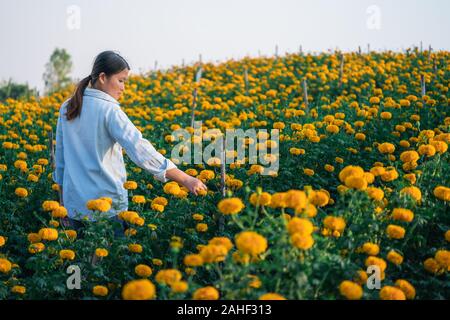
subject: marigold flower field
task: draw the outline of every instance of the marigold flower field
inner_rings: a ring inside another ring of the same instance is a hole
[[[98,214],[98,222],[88,222],[80,235],[60,224],[68,212],[58,201],[58,186],[52,181],[48,132],[55,131],[59,107],[72,93],[73,88],[48,96],[27,101],[8,100],[0,106],[0,299],[412,299],[450,299],[450,158],[448,148],[450,141],[450,53],[410,50],[404,52],[345,53],[342,72],[340,54],[290,54],[280,57],[247,58],[215,64],[203,63],[201,81],[194,81],[199,64],[132,76],[120,103],[125,112],[157,150],[169,157],[176,142],[173,131],[182,127],[190,130],[193,90],[197,88],[198,102],[194,118],[203,122],[202,130],[234,128],[279,129],[279,142],[267,138],[267,146],[279,145],[279,171],[261,176],[262,165],[237,162],[227,165],[226,196],[222,195],[220,161],[202,164],[177,164],[179,168],[203,181],[209,191],[196,196],[175,182],[161,183],[126,158],[128,179],[124,186],[129,192],[129,210],[118,215],[128,225],[124,237],[113,237],[117,224],[100,217],[114,205],[109,198],[92,199],[85,205]],[[80,266],[81,289],[69,289],[67,268],[71,265]],[[368,288],[372,275],[368,267],[378,267],[381,284],[379,288]],[[304,91],[303,80],[307,83],[307,96]]]

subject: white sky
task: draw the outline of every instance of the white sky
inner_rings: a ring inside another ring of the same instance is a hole
[[[72,77],[79,78],[89,75],[95,55],[105,50],[119,51],[129,62],[133,72],[146,71],[153,68],[157,59],[159,67],[168,67],[182,62],[191,63],[202,54],[203,61],[221,61],[231,58],[237,59],[245,56],[272,55],[278,44],[280,54],[297,51],[301,44],[305,51],[324,51],[337,47],[344,50],[357,50],[359,44],[365,51],[369,42],[373,49],[381,50],[385,49],[400,50],[423,42],[426,49],[430,43],[435,50],[450,50],[450,1],[446,0],[212,0],[41,0],[0,0],[0,80],[12,79],[21,83],[27,82],[42,91],[43,87],[42,76],[45,64],[56,47],[65,48],[72,57],[73,65]],[[70,11],[71,6],[76,6],[75,11]]]

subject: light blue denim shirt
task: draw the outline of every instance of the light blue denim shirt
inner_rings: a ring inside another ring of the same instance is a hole
[[[86,208],[86,204],[89,200],[104,197],[112,197],[113,203],[112,209],[104,214],[111,218],[122,211],[128,210],[128,192],[123,186],[127,176],[122,151],[122,147],[134,163],[151,174],[159,181],[167,182],[166,171],[177,167],[174,163],[155,150],[152,144],[146,139],[142,135],[121,108],[117,100],[103,91],[88,87],[84,92],[81,115],[69,122],[65,116],[68,99],[61,106],[56,131],[55,170],[52,175],[54,182],[62,186],[64,206],[67,210],[70,218],[79,220],[87,216],[91,220],[95,220],[92,216],[93,212]]]

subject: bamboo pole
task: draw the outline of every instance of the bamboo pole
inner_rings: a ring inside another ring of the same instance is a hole
[[[307,80],[305,79],[303,79],[302,83],[303,87],[303,91],[305,104],[307,110],[309,108],[309,104],[307,88]]]
[[[190,123],[191,128],[194,128],[195,116],[195,111],[197,104],[198,89],[197,86],[199,84],[201,77],[202,71],[202,67],[200,67],[197,72],[195,81],[196,85],[193,92],[193,101],[191,117],[191,125]]]
[[[343,82],[344,65],[345,59],[344,54],[341,54],[340,70],[339,83],[339,88],[342,88]]]

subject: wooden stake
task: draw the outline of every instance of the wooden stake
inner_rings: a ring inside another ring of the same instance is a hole
[[[421,78],[421,89],[422,99],[426,94],[426,85],[424,76],[422,73]]]
[[[198,95],[197,84],[193,92],[193,101],[191,117],[191,128],[194,128],[195,116],[195,111],[197,103],[197,97]],[[201,78],[202,72],[202,68],[200,67],[197,72],[196,75],[195,83],[198,84],[199,84]]]
[[[307,83],[306,79],[303,79],[302,83],[303,87],[304,99],[306,108],[308,109],[309,107],[308,95],[307,88]]]
[[[278,57],[278,45],[276,45],[275,48],[275,57],[279,58]]]
[[[245,87],[246,93],[248,96],[248,71],[247,67],[245,67],[244,71],[244,75]]]
[[[226,157],[226,147],[225,136],[224,134],[223,138],[221,154],[221,188],[222,196],[225,197],[226,195],[226,163],[225,165]]]
[[[343,80],[344,65],[345,59],[344,54],[341,54],[340,72],[339,88],[342,88]]]

